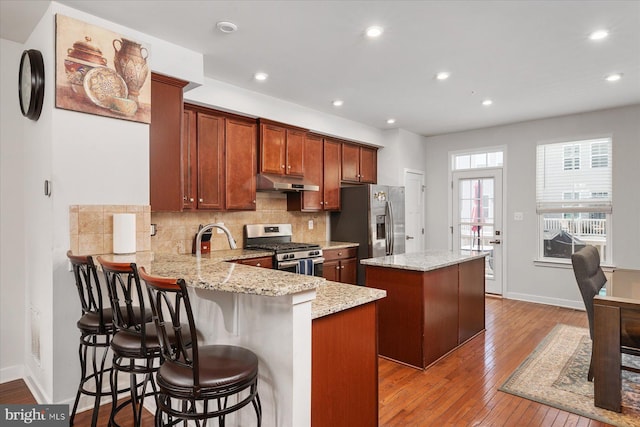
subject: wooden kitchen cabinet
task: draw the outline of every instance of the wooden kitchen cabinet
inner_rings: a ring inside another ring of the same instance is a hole
[[[157,74],[152,72],[151,79],[151,120],[149,132],[150,205],[153,212],[177,212],[183,210],[183,186],[181,160],[181,144],[183,124],[183,89],[188,82]]]
[[[342,173],[341,178],[343,182],[360,183],[377,183],[377,149],[366,147],[346,142],[342,142]]]
[[[223,193],[225,188],[224,177],[224,166],[225,118],[202,112],[196,112],[197,133],[197,209],[205,209],[220,210],[224,209],[224,200]]]
[[[305,158],[308,159],[305,169],[305,180],[320,187],[318,192],[306,191],[287,194],[287,208],[291,211],[328,211],[340,209],[340,143],[323,137],[319,135],[307,134],[305,140]]]
[[[256,177],[257,125],[255,121],[226,118],[225,155],[225,184],[226,190],[225,209],[230,210],[256,210]]]
[[[323,250],[323,256],[325,260],[323,264],[323,277],[327,280],[355,285],[357,282],[357,247],[350,247],[352,248],[330,249]]]
[[[269,256],[265,257],[261,257],[239,260],[235,262],[241,264],[270,269],[273,268],[273,258]]]
[[[263,173],[295,176],[300,177],[304,176],[304,159],[305,137],[306,131],[301,129],[292,128],[266,121],[260,121],[260,162],[259,173]]]

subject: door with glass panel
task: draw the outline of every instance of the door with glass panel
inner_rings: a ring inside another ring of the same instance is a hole
[[[502,169],[483,169],[479,170],[453,171],[453,210],[453,250],[468,253],[478,251],[486,253],[485,264],[486,292],[501,295],[503,291],[502,274],[503,255],[502,200]]]

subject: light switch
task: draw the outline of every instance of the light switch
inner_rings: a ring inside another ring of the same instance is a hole
[[[313,220],[309,220],[308,223],[308,228],[309,230],[313,230],[314,226]]]
[[[522,221],[523,219],[523,212],[514,212],[514,220],[517,221]]]

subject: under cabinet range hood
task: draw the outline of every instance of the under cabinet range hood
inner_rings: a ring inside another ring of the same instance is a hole
[[[288,192],[311,191],[319,191],[319,186],[304,181],[303,179],[277,175],[267,174],[257,174],[257,191],[279,191]]]

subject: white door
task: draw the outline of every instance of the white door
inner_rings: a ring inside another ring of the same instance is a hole
[[[405,236],[406,241],[405,250],[406,253],[417,252],[424,249],[424,172],[415,170],[404,169],[405,200],[405,219],[406,223]]]
[[[486,278],[486,292],[501,295],[503,291],[503,250],[502,242],[504,237],[502,231],[502,169],[482,169],[453,172],[453,193],[452,197],[453,207],[453,251],[482,251],[487,253],[485,274]]]

